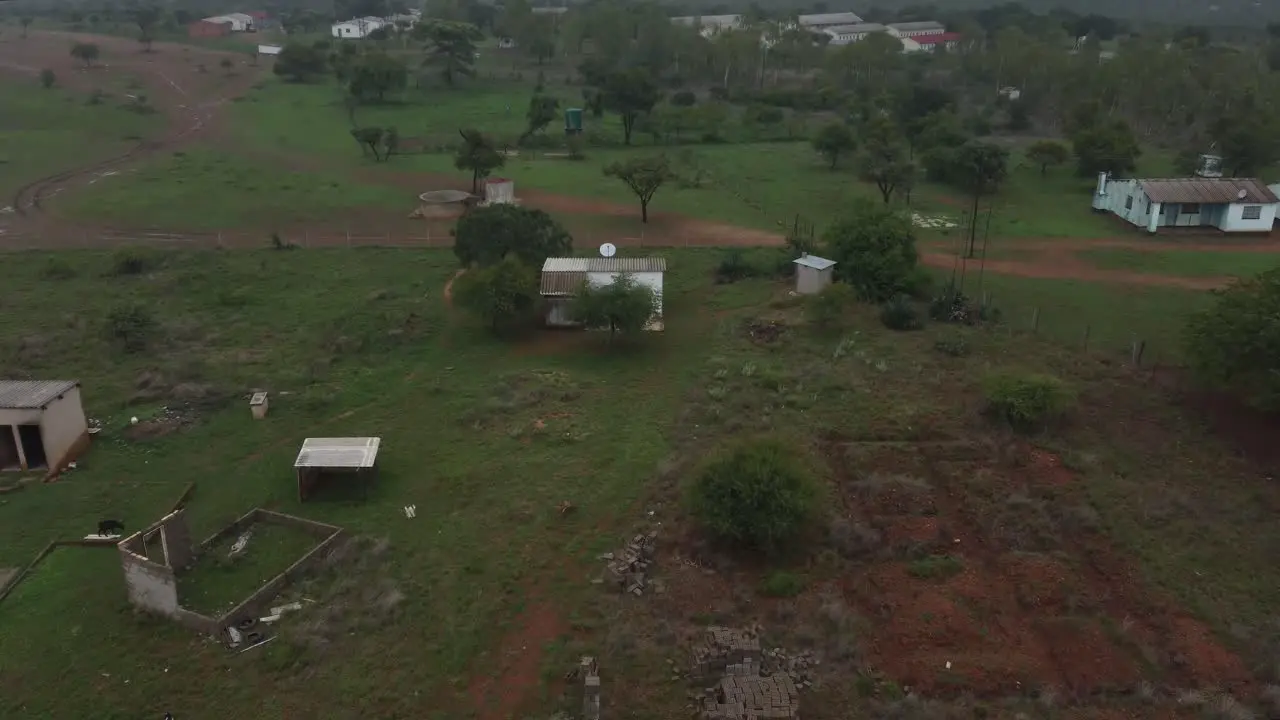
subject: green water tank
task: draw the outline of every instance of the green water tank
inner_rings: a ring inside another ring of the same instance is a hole
[[[581,133],[583,130],[583,110],[580,108],[568,108],[565,112],[565,129],[566,133]]]

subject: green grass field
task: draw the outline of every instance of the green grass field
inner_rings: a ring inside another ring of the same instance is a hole
[[[74,92],[55,87],[47,90],[41,87],[36,77],[20,82],[7,77],[0,81],[0,93],[4,98],[4,107],[0,117],[0,196],[7,198],[26,182],[123,153],[136,144],[139,140],[159,127],[159,119],[151,115],[142,115],[124,108],[124,87],[103,89],[107,93],[98,104],[90,104],[90,94]]]
[[[1178,250],[1174,249],[1158,252],[1138,251],[1120,248],[1098,248],[1079,253],[1082,258],[1101,268],[1127,270],[1150,274],[1188,276],[1251,276],[1280,266],[1280,256],[1265,252],[1211,252]]]
[[[756,432],[783,433],[814,454],[827,437],[971,439],[983,446],[1001,436],[976,415],[981,380],[992,368],[1017,367],[1058,373],[1080,390],[1084,418],[1050,441],[1068,450],[1107,530],[1155,582],[1204,612],[1216,627],[1259,625],[1276,600],[1269,520],[1240,510],[1273,493],[1127,371],[1025,335],[934,326],[917,333],[890,333],[879,326],[874,309],[856,311],[840,334],[815,335],[782,282],[711,283],[718,251],[667,251],[666,331],[610,353],[592,334],[544,333],[500,342],[442,304],[441,292],[456,262],[444,251],[360,249],[145,253],[142,273],[120,275],[119,256],[100,253],[26,254],[0,268],[7,310],[0,318],[0,356],[16,373],[81,379],[87,412],[105,426],[78,469],[54,484],[38,484],[0,499],[0,566],[20,565],[49,539],[81,536],[107,515],[141,527],[165,512],[188,481],[199,483],[187,511],[198,538],[256,506],[302,514],[371,538],[360,572],[306,589],[319,605],[301,611],[272,645],[238,657],[167,622],[136,615],[128,608],[113,551],[58,549],[0,608],[0,712],[13,717],[129,717],[167,711],[189,718],[220,718],[250,700],[278,716],[456,718],[501,716],[472,690],[477,677],[509,682],[499,649],[514,641],[532,654],[532,686],[514,708],[536,718],[574,702],[559,680],[582,653],[599,655],[614,677],[612,695],[639,719],[678,715],[685,695],[671,692],[664,659],[674,652],[646,619],[589,584],[600,552],[615,549],[652,508],[677,537],[684,520],[674,493],[688,469],[717,446]],[[303,437],[321,435],[381,435],[381,475],[368,500],[296,501],[291,462]],[[137,305],[151,309],[146,351],[126,353],[113,342],[112,310]],[[863,572],[861,564],[833,563],[815,547],[813,557],[787,559],[815,588]],[[777,318],[788,327],[779,342],[761,345],[746,339],[744,321]],[[220,607],[242,588],[222,587],[215,569],[194,581],[202,601]],[[161,405],[183,418],[170,433],[134,433],[125,420],[135,414],[150,428]],[[1160,424],[1159,441],[1118,431],[1133,412]],[[271,415],[254,422],[244,400],[253,387],[272,391]],[[973,348],[968,358],[946,358],[932,343],[960,332]],[[559,621],[528,637],[528,613],[548,611]],[[1153,494],[1195,498],[1152,515]],[[744,570],[745,597],[758,593],[756,570]],[[806,701],[821,706],[841,685],[835,682]],[[992,284],[998,297],[1017,296],[1013,286]],[[850,696],[842,710],[876,701]],[[556,508],[566,499],[578,509],[565,517]],[[693,621],[682,615],[663,620],[680,628]],[[1078,299],[1083,289],[1062,285],[1059,292]],[[417,504],[417,518],[403,517],[405,504]]]

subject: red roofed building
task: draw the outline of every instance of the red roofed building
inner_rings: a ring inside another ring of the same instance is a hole
[[[947,49],[953,49],[962,37],[960,33],[954,32],[944,32],[940,33],[911,37],[910,39],[919,45],[921,50],[927,52],[933,52],[935,48],[941,46]]]

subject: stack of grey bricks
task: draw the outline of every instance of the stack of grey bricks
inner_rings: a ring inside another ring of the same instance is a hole
[[[695,647],[693,656],[694,674],[708,685],[702,701],[702,716],[707,720],[798,720],[798,693],[794,680],[784,673],[769,677],[761,677],[761,647],[758,635],[754,631],[720,627],[709,627],[702,645]]]
[[[580,674],[583,680],[583,720],[599,720],[601,704],[600,692],[601,686],[597,662],[593,657],[585,656],[581,659],[580,668]]]
[[[653,562],[656,549],[657,530],[635,535],[622,550],[605,558],[609,560],[608,569],[613,582],[625,593],[641,595],[647,584],[646,572]]]

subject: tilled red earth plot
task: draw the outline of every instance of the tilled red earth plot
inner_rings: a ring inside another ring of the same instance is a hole
[[[1133,566],[1100,535],[1097,518],[1056,456],[1023,446],[1012,452],[1009,464],[993,467],[980,456],[951,451],[904,451],[834,441],[827,447],[831,465],[839,477],[846,517],[883,535],[894,554],[844,579],[840,586],[848,602],[872,621],[865,648],[868,664],[903,686],[930,696],[969,694],[994,698],[1048,687],[1076,698],[1134,691],[1141,683],[1184,688],[1215,687],[1248,696],[1254,682],[1241,659],[1218,642],[1205,625],[1142,582]],[[847,468],[859,467],[857,478]]]

